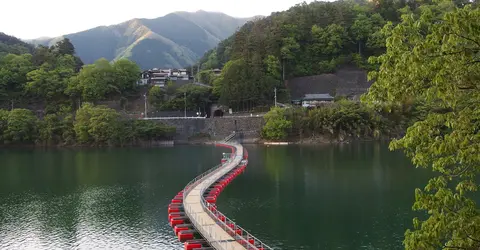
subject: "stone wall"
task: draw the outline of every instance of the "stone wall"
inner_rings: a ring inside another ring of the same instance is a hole
[[[264,123],[263,117],[254,117],[228,117],[200,119],[177,119],[155,120],[156,122],[160,122],[170,126],[173,126],[177,128],[175,139],[177,141],[186,142],[192,137],[200,136],[202,135],[209,136],[211,140],[218,140],[222,139],[235,131],[239,134],[239,139],[242,139],[250,141],[254,141],[260,139],[260,133]]]

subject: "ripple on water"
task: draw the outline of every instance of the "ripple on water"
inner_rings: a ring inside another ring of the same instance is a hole
[[[52,196],[48,194],[41,194],[25,193],[21,195],[9,195],[0,201],[0,249],[124,249],[182,249],[182,245],[178,241],[168,225],[166,215],[166,204],[145,204],[151,199],[144,199],[146,184],[129,187],[111,186],[82,188],[73,193],[62,196]]]

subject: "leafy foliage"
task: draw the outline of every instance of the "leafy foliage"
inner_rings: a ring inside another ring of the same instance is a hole
[[[89,143],[113,145],[116,139],[116,131],[118,131],[118,126],[119,114],[115,110],[100,106],[94,106],[90,103],[86,103],[77,111],[74,128],[78,142],[84,144]]]
[[[266,123],[264,129],[276,131],[275,126],[283,126],[282,122],[274,122],[275,119],[285,119],[291,123],[287,130],[287,135],[282,134],[282,139],[286,139],[285,136],[296,139],[298,138],[319,137],[335,141],[349,139],[369,139],[397,137],[406,131],[407,127],[420,119],[424,118],[430,107],[425,107],[424,103],[416,102],[400,105],[379,105],[372,107],[366,105],[345,100],[340,100],[334,103],[323,105],[314,109],[296,108],[281,109],[277,108],[271,110],[265,119]],[[272,139],[275,137],[269,136],[264,132],[265,139]]]
[[[212,85],[215,79],[216,79],[216,75],[210,70],[205,70],[201,71],[197,74],[198,82],[205,84]]]
[[[193,84],[187,84],[180,87],[175,87],[172,85],[167,86],[165,90],[159,87],[155,86],[150,89],[149,94],[149,99],[151,104],[158,110],[184,110],[185,106],[189,111],[195,111],[200,109],[204,111],[212,101],[212,89],[204,86],[200,86]]]
[[[370,103],[387,102],[402,102],[412,96],[438,108],[410,127],[404,137],[391,143],[391,149],[403,149],[417,167],[430,168],[437,173],[437,177],[431,179],[425,188],[416,190],[413,209],[427,212],[426,218],[414,218],[414,228],[406,231],[404,243],[407,249],[478,249],[480,245],[480,215],[478,207],[473,198],[478,194],[478,175],[480,171],[480,138],[479,134],[480,122],[480,64],[479,60],[480,42],[480,9],[468,5],[462,8],[455,7],[452,1],[442,1],[431,5],[424,5],[415,11],[407,10],[400,24],[394,27],[390,26],[390,36],[387,40],[387,50],[385,54],[371,60],[381,65],[378,71],[371,72],[370,77],[376,81],[364,99]]]
[[[100,59],[93,65],[87,65],[80,69],[83,64],[75,54],[75,48],[67,38],[50,47],[39,46],[30,54],[15,55],[9,54],[0,59],[0,103],[8,103],[11,110],[7,111],[0,109],[0,143],[53,145],[66,144],[118,145],[133,144],[141,140],[149,140],[166,138],[172,134],[172,128],[159,124],[147,121],[139,123],[122,118],[115,110],[87,103],[82,106],[81,101],[94,101],[118,99],[124,100],[138,93],[136,82],[140,74],[139,67],[133,62],[123,59],[111,63],[104,59]],[[19,109],[14,106],[26,106],[25,103],[32,104],[28,107],[42,108],[39,104],[43,104],[43,116],[40,120],[29,109]],[[75,108],[79,108],[75,114]]]
[[[27,73],[31,71],[33,68],[31,61],[32,56],[28,54],[20,55],[9,54],[0,60],[0,98],[4,101],[8,101],[13,109],[14,103],[22,97],[24,93],[24,88],[27,82]]]
[[[383,54],[385,47],[385,35],[382,30],[386,21],[398,21],[398,10],[406,6],[406,1],[350,1],[316,2],[299,4],[284,12],[274,13],[270,16],[259,20],[247,23],[229,39],[225,40],[215,49],[207,53],[200,61],[203,69],[209,69],[223,66],[222,76],[214,81],[215,93],[219,93],[219,101],[223,104],[237,109],[248,103],[254,106],[273,103],[273,90],[275,86],[281,94],[279,101],[288,101],[288,96],[283,81],[293,77],[306,76],[333,72],[340,66],[348,64],[355,64],[359,67],[369,69],[370,65],[365,61],[369,56]]]
[[[134,63],[126,59],[122,59],[115,62],[112,64],[103,58],[98,60],[93,64],[84,66],[80,71],[79,74],[72,78],[66,91],[66,92],[71,98],[88,102],[97,102],[109,98],[111,99],[115,97],[124,98],[128,97],[137,91],[136,81],[139,79],[140,73],[139,67]]]
[[[135,143],[139,140],[157,140],[169,138],[174,134],[175,128],[169,127],[152,121],[138,120],[130,120],[122,119],[116,111],[103,106],[95,106],[89,103],[86,103],[77,111],[74,123],[74,128],[77,140],[80,144],[109,145],[122,145]]]
[[[24,42],[19,39],[12,36],[7,35],[4,33],[0,32],[0,59],[4,56],[8,54],[13,54],[18,55],[30,53],[33,51],[33,46]]]
[[[75,72],[76,63],[74,57],[70,55],[63,55],[56,58],[55,66],[45,63],[38,69],[32,71],[27,74],[28,83],[25,87],[25,90],[43,99],[47,106],[57,105],[67,100],[67,96],[63,93],[67,90],[68,83]]]
[[[8,111],[7,121],[7,126],[3,133],[4,142],[7,143],[19,144],[20,143],[33,143],[35,140],[37,129],[37,120],[35,116],[32,111],[25,109],[15,109],[9,112]]]
[[[279,140],[286,139],[287,135],[288,135],[287,130],[291,128],[292,122],[286,119],[285,114],[285,110],[280,108],[273,108],[264,116],[265,124],[262,130],[262,136],[267,139],[274,140]]]

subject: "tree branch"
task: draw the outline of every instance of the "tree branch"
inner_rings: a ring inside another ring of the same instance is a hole
[[[480,47],[480,42],[479,42],[475,40],[464,36],[456,33],[454,31],[453,33],[449,33],[455,35],[456,35],[467,40],[472,42],[476,44]]]
[[[480,63],[480,60],[477,60],[473,61],[466,63],[466,65],[472,65],[470,64]]]
[[[444,245],[444,248],[451,249],[462,249],[467,250],[467,248],[461,247],[452,246],[448,246]]]

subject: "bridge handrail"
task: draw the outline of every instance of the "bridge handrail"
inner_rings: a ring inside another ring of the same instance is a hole
[[[227,232],[230,233],[235,240],[239,241],[239,243],[245,246],[246,244],[246,249],[256,249],[260,248],[267,249],[273,249],[262,242],[247,231],[241,227],[236,224],[233,220],[229,218],[219,211],[212,205],[208,203],[203,195],[207,187],[200,189],[200,193],[202,194],[201,200],[201,204],[203,208],[211,218]],[[219,164],[203,174],[197,177],[188,184],[188,189],[183,192],[184,198],[188,192],[193,187],[192,184],[201,179],[212,173],[224,164]],[[225,164],[230,164],[234,157],[240,157],[232,153],[232,156]],[[193,224],[196,226],[197,230],[201,225],[196,225],[198,224],[196,220],[192,220]],[[220,216],[225,218],[225,222],[219,219],[219,215]],[[255,245],[249,242],[250,238],[254,240]],[[239,228],[241,231],[241,236],[236,233]],[[221,249],[227,250],[227,247],[225,247],[220,244]],[[228,224],[233,224],[233,228],[229,228]],[[245,160],[242,164],[246,164]]]
[[[234,136],[235,138],[236,132],[237,131],[233,131],[231,134],[224,138],[221,142],[224,143],[228,143],[228,141],[230,141]]]
[[[208,203],[203,195],[208,187],[205,187],[200,190],[201,198],[201,204],[203,209],[210,217],[236,240],[242,245],[247,247],[245,248],[249,250],[261,248],[266,249],[273,249],[262,242],[247,231],[238,225],[232,220],[216,209],[212,204]],[[199,175],[189,182],[186,186],[183,191],[183,200],[185,200],[189,192],[203,179],[212,174],[216,171],[221,167],[232,162],[236,158],[243,158],[243,156],[236,156],[236,150],[231,156],[225,163],[219,164],[205,172]],[[208,233],[208,232],[200,232],[201,225],[197,220],[191,220],[194,225],[202,235]],[[235,131],[221,141],[224,143],[228,143],[236,134]],[[214,244],[219,247],[223,250],[228,250],[227,245],[229,244],[225,244],[226,246],[221,245],[221,243]],[[249,161],[245,160],[240,162],[239,164],[245,164]],[[225,222],[219,219],[219,215],[220,216],[225,218]],[[253,239],[255,244],[251,244],[248,240]],[[191,207],[186,207],[183,209],[191,211]],[[237,230],[241,230],[241,235],[236,234]],[[229,228],[228,224],[233,224],[233,228]]]
[[[238,242],[240,240],[239,244],[245,245],[248,250],[253,249],[251,250],[260,248],[274,250],[265,244],[257,238],[255,237],[246,230],[239,226],[231,219],[222,213],[214,206],[207,202],[203,194],[206,188],[203,188],[200,193],[202,194],[201,202],[204,209],[216,223],[220,225],[223,229],[229,233],[235,236],[231,236]],[[225,218],[225,222],[219,219],[219,215]],[[255,245],[249,242],[250,238],[254,240]],[[242,234],[238,236],[237,231],[239,228]],[[229,227],[228,224],[233,224],[233,228]],[[221,248],[226,249],[227,248]]]

